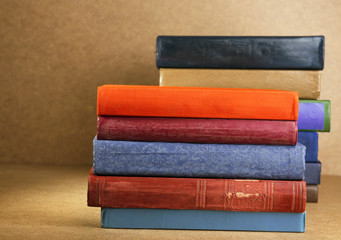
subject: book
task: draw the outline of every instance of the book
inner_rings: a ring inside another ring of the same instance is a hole
[[[330,100],[300,100],[299,103],[298,127],[298,131],[305,131],[326,132],[330,131]]]
[[[240,89],[206,88],[175,87],[112,85],[105,85],[98,88],[97,107],[97,115],[131,116],[158,117],[180,117],[203,118],[220,118],[243,119],[289,120],[297,120],[298,114],[298,96],[297,92],[274,90]]]
[[[297,141],[297,121],[291,121],[252,120],[230,119],[210,119],[188,118],[169,118],[147,117],[131,117],[109,116],[98,116],[97,121],[97,140],[141,141],[160,142],[176,142],[199,143],[213,143],[236,144],[253,144],[276,145],[296,145]]]
[[[306,162],[305,171],[305,175],[304,179],[308,185],[316,185],[320,184],[321,172],[321,162],[319,161],[317,162]]]
[[[298,142],[304,145],[305,145],[306,149],[305,161],[308,162],[317,162],[318,160],[318,133],[316,132],[298,132],[298,136],[297,141]]]
[[[159,82],[160,86],[196,87],[232,88],[259,89],[272,89],[292,91],[297,91],[300,99],[318,99],[320,95],[321,75],[321,71],[276,70],[272,70],[224,69],[192,69],[170,68],[160,68],[159,73],[160,73]]]
[[[266,231],[289,232],[305,232],[305,213],[290,213],[268,212],[241,212],[225,211],[203,210],[182,210],[160,209],[140,209],[118,208],[101,208],[101,227],[106,228],[159,229],[181,229],[204,230],[220,230],[243,231]]]
[[[156,64],[158,68],[212,68],[235,69],[286,69],[309,70],[322,70],[324,66],[324,36],[276,37],[254,36],[158,36],[156,42]]]
[[[304,176],[305,162],[305,146],[298,143],[296,146],[258,145],[212,144],[177,143],[159,142],[118,141],[104,140],[98,140],[95,138],[93,142],[93,170],[96,175],[148,176],[177,177],[218,178],[230,178],[282,180],[302,180]]]
[[[318,201],[318,185],[308,185],[306,186],[307,190],[307,202],[317,203]]]
[[[88,177],[88,206],[101,207],[124,208],[147,208],[170,209],[191,209],[237,211],[278,212],[304,212],[306,201],[306,185],[305,181],[285,181],[261,180],[219,179],[185,178],[149,177],[100,176],[94,175],[91,170]]]

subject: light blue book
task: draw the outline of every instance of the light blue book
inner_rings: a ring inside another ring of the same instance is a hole
[[[175,143],[159,142],[112,141],[106,140],[98,140],[95,138],[93,142],[93,170],[96,175],[146,176],[214,178],[255,179],[290,180],[301,180],[304,178],[306,146],[298,143],[296,146],[254,145],[212,144]]]
[[[243,212],[223,211],[201,210],[184,210],[162,209],[145,209],[101,208],[101,226],[104,228],[121,228],[144,229],[180,229],[203,230],[220,230],[243,231],[260,231],[283,232],[305,232],[305,213],[290,213],[268,212]]]

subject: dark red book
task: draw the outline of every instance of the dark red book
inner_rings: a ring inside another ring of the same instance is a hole
[[[296,145],[297,141],[297,121],[250,120],[220,119],[181,118],[134,117],[98,116],[97,127],[97,140],[104,140],[139,141],[164,142],[208,143],[241,144],[281,145]]]
[[[149,177],[98,176],[93,174],[91,169],[88,179],[88,206],[119,208],[147,208],[170,209],[197,209],[214,210],[237,211],[270,212],[297,212],[301,213],[305,211],[306,201],[306,185],[305,181],[285,181],[263,180],[245,180],[223,179],[170,178]]]

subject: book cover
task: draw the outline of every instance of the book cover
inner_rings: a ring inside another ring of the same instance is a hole
[[[308,185],[306,186],[307,190],[307,202],[317,203],[318,201],[318,185]]]
[[[304,176],[305,162],[305,146],[298,143],[296,146],[258,145],[213,144],[174,143],[160,142],[117,141],[105,140],[98,140],[95,138],[93,142],[93,167],[95,175],[151,176],[178,177],[217,178],[228,178],[288,180],[302,180]]]
[[[230,88],[261,89],[274,89],[290,91],[297,91],[300,99],[318,99],[320,95],[321,75],[321,71],[278,70],[262,70],[232,69],[192,69],[170,68],[161,68],[159,71],[160,75],[159,82],[160,86],[196,87]]]
[[[241,212],[223,211],[201,210],[183,210],[155,209],[101,208],[101,227],[106,228],[158,229],[181,229],[204,230],[220,230],[243,231],[266,231],[289,232],[305,232],[305,213],[289,213],[267,212]]]
[[[129,116],[174,117],[207,118],[253,119],[280,120],[297,120],[298,114],[298,96],[297,92],[274,90],[240,89],[208,88],[172,87],[122,85],[106,85],[98,88],[97,103],[97,115]]]
[[[305,161],[308,162],[317,162],[318,160],[318,133],[316,132],[304,132],[300,131],[299,133],[298,131],[298,137],[297,142],[301,143],[301,144],[305,145],[306,149]]]
[[[188,118],[169,118],[147,117],[131,117],[109,116],[98,116],[97,121],[97,140],[141,141],[160,142],[176,142],[199,143],[247,144],[282,145],[296,145],[297,141],[297,121],[291,121],[252,120],[230,119],[210,119]]]
[[[298,130],[301,131],[330,132],[330,100],[299,100],[299,104],[298,125]]]
[[[321,172],[321,162],[319,161],[317,162],[306,162],[305,171],[305,175],[304,179],[308,185],[316,185],[320,184]]]
[[[149,208],[172,209],[195,209],[237,211],[276,212],[304,212],[306,201],[306,185],[305,181],[284,181],[264,180],[216,179],[182,178],[150,177],[99,176],[95,175],[91,170],[88,179],[88,206],[122,208]]]
[[[158,36],[156,42],[156,64],[158,68],[213,68],[236,69],[286,69],[309,70],[322,70],[324,66],[324,36],[277,37],[253,36]]]

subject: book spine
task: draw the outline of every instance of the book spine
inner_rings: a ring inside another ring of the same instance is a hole
[[[253,144],[276,145],[296,145],[297,141],[297,123],[294,121],[278,121],[256,120],[209,119],[179,118],[123,117],[109,116],[98,116],[97,123],[97,140],[104,140],[140,141],[157,142],[176,142],[199,143],[214,143],[237,144]]]
[[[293,146],[261,145],[212,144],[173,143],[161,142],[110,141],[108,140],[98,140],[95,138],[93,142],[93,163],[94,173],[98,175],[152,176],[179,177],[230,178],[266,179],[283,180],[300,180],[304,178],[305,158],[305,146],[300,144]]]
[[[160,86],[194,87],[232,88],[259,89],[275,89],[289,91],[297,91],[301,99],[318,99],[320,95],[321,75],[321,71],[309,71],[287,70],[249,70],[245,69],[241,70],[229,69],[186,69],[164,68],[159,69],[160,76],[159,81]]]
[[[312,185],[316,185],[320,184],[321,172],[321,162],[317,161],[319,162],[306,162],[305,175],[304,181],[305,180],[307,184]]]
[[[297,120],[298,114],[298,96],[297,92],[274,90],[207,88],[171,87],[147,86],[107,85],[98,88],[97,109],[97,115],[128,116],[161,117],[178,117],[201,118],[220,118],[243,119],[289,120]]]
[[[308,131],[329,132],[330,130],[330,100],[300,100],[299,103],[298,127],[298,131]]]
[[[324,66],[324,36],[294,37],[248,37],[186,36],[158,36],[156,43],[156,64],[158,68],[212,68],[235,69],[287,69],[310,70],[322,70]]]
[[[244,231],[300,232],[305,232],[305,213],[292,213],[258,212],[242,212],[220,211],[198,210],[179,210],[157,209],[131,209],[109,208],[101,208],[101,226],[104,228],[118,228],[122,229],[126,228],[147,229],[182,229],[205,230],[221,230]]]
[[[311,202],[316,203],[318,202],[318,185],[306,185],[307,195],[307,202]]]
[[[318,133],[316,132],[298,132],[298,137],[297,142],[298,142],[306,146],[306,150],[305,161],[308,162],[317,162],[318,160]]]
[[[144,177],[98,176],[90,173],[88,185],[88,206],[123,208],[150,208],[173,209],[195,209],[237,211],[274,212],[304,212],[306,203],[306,183],[303,181],[281,181],[259,180],[240,180],[226,179],[164,178]]]

